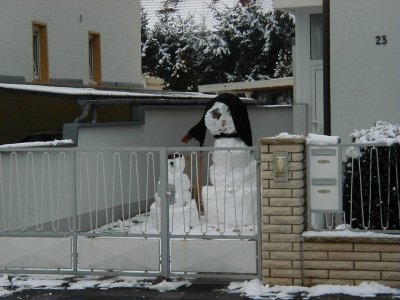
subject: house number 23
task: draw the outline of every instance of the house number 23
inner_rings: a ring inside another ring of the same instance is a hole
[[[386,45],[388,41],[387,42],[387,38],[386,35],[378,35],[375,37],[376,41],[376,45]]]

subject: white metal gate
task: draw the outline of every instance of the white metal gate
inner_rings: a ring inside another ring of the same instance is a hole
[[[20,148],[0,150],[0,249],[3,254],[0,258],[0,270],[12,273],[46,273],[141,276],[251,278],[258,277],[260,273],[259,187],[258,148],[118,148],[96,149],[64,148]]]

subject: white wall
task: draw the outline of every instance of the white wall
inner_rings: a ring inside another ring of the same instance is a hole
[[[332,134],[341,136],[343,141],[349,141],[349,134],[353,129],[370,128],[376,120],[383,120],[399,124],[400,104],[400,86],[399,82],[400,74],[400,19],[398,15],[400,8],[400,0],[387,0],[383,1],[369,0],[333,0],[331,4],[331,82]],[[386,35],[387,45],[376,45],[376,39],[377,35]]]
[[[130,126],[88,127],[79,129],[79,135],[78,146],[83,147],[115,146],[118,147],[183,147],[186,145],[179,141],[189,130],[193,126],[200,120],[204,112],[204,107],[198,106],[186,107],[172,106],[168,107],[158,106],[147,106],[145,109],[145,125]],[[292,106],[272,108],[274,107],[253,107],[249,106],[248,110],[253,136],[253,145],[257,146],[259,138],[274,136],[282,132],[293,133],[292,110]],[[214,138],[207,132],[204,146],[213,146],[214,142]],[[198,147],[199,143],[193,139],[189,146],[192,147]]]
[[[23,75],[27,81],[32,81],[32,21],[47,22],[50,78],[70,78],[83,79],[86,84],[89,78],[88,63],[88,31],[100,32],[101,46],[101,65],[103,81],[116,81],[138,83],[142,83],[141,70],[140,37],[140,1],[130,0],[0,0],[0,75]]]

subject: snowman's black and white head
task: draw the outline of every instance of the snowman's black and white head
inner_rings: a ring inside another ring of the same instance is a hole
[[[168,172],[171,173],[183,173],[185,168],[185,160],[184,156],[180,154],[175,153],[168,156]]]
[[[205,121],[205,125],[212,135],[216,136],[222,134],[228,135],[236,133],[236,129],[233,120],[232,115],[229,108],[225,103],[217,102],[206,112],[204,120]]]
[[[186,143],[192,138],[198,140],[201,146],[203,145],[207,129],[215,137],[237,137],[243,140],[247,146],[252,146],[252,137],[251,128],[246,105],[235,95],[227,93],[219,95],[207,103],[204,114],[199,122],[189,130],[189,132],[182,138],[182,142]]]

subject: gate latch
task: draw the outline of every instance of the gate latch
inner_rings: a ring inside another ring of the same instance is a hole
[[[171,184],[167,184],[167,189],[166,198],[169,204],[169,205],[174,204],[175,204],[175,185]]]

